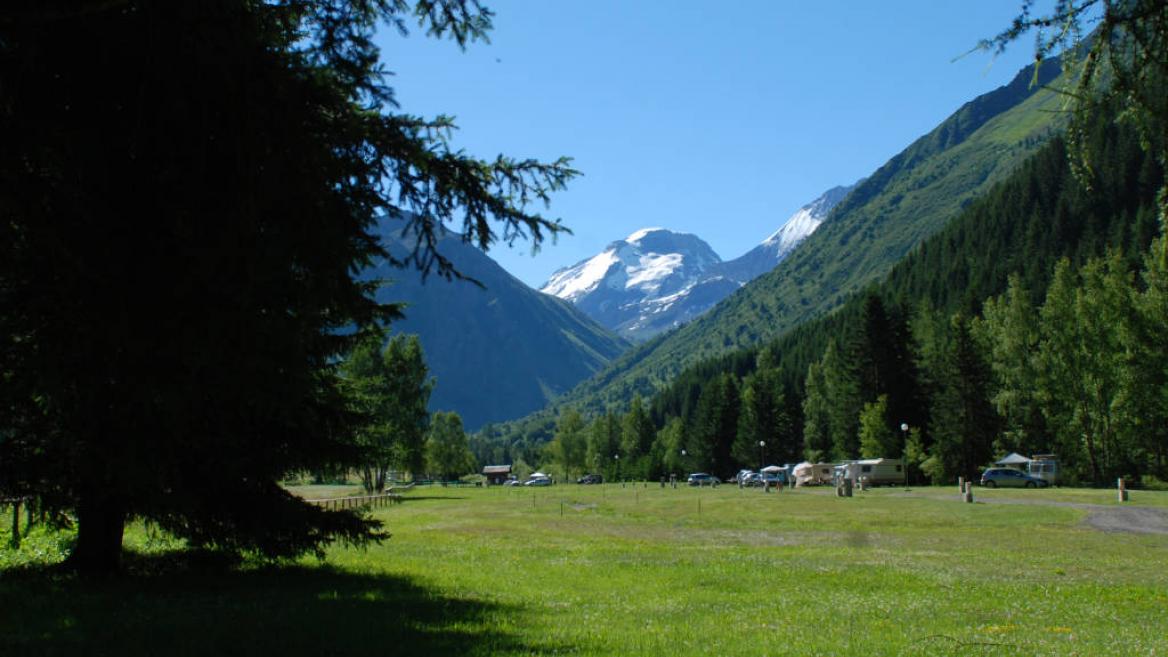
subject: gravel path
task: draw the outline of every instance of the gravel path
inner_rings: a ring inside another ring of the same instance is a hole
[[[1044,500],[1038,499],[996,498],[979,490],[975,490],[975,499],[977,503],[1061,507],[1081,509],[1090,512],[1083,523],[1094,529],[1106,532],[1163,535],[1168,535],[1168,508],[1129,506],[1115,506],[1095,504]],[[927,498],[938,499],[934,496],[905,493],[905,497]],[[958,495],[953,495],[952,499],[959,499]]]
[[[1091,527],[1100,531],[1145,534],[1155,534],[1168,535],[1168,509],[1132,506],[1113,506],[1083,503],[1014,499],[995,499],[986,496],[976,497],[978,502],[1001,504],[1034,505],[1075,508],[1090,511],[1085,523]]]
[[[1168,535],[1168,512],[1162,509],[1143,507],[1100,507],[1100,510],[1092,509],[1086,521],[1088,525],[1099,530],[1109,532],[1122,532],[1144,534],[1157,534]]]

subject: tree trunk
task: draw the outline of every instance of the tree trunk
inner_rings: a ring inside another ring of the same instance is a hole
[[[11,545],[13,549],[19,549],[21,544],[20,525],[20,513],[21,503],[19,499],[13,501],[13,519],[12,526]]]
[[[78,527],[77,540],[73,551],[66,561],[66,566],[83,574],[115,573],[120,567],[123,533],[127,514],[122,504],[106,496],[85,496],[84,494],[77,512]]]

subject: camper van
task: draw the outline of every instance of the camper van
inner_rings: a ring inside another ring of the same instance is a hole
[[[838,478],[850,479],[855,484],[864,483],[871,486],[901,484],[906,481],[903,463],[900,459],[877,458],[849,462],[837,467]]]
[[[1054,454],[1037,454],[1032,456],[1027,466],[1028,473],[1032,476],[1046,481],[1048,485],[1054,486],[1056,483],[1058,472],[1058,463]]]
[[[833,482],[834,465],[829,463],[819,463],[813,464],[807,461],[794,466],[792,473],[796,486],[800,486],[824,484],[829,484]]]

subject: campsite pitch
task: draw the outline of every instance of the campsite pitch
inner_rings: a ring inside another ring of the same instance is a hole
[[[1134,491],[1130,504],[1116,504],[1113,492],[1093,490],[975,491],[975,504],[960,503],[955,488],[878,489],[841,500],[823,488],[764,494],[758,490],[606,486],[413,490],[400,505],[377,510],[394,537],[368,550],[334,548],[323,566],[313,559],[282,568],[250,565],[232,573],[166,568],[167,539],[135,527],[130,542],[162,565],[130,577],[90,583],[29,571],[0,571],[0,654],[545,655],[1168,655],[1168,521],[1168,494]],[[0,554],[0,565],[59,559],[62,537],[36,533],[27,544],[41,556]]]

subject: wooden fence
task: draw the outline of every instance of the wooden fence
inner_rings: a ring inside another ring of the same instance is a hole
[[[306,500],[308,503],[315,504],[323,508],[332,510],[349,509],[364,507],[378,507],[402,502],[402,496],[391,492],[379,495],[356,496],[335,498]]]

